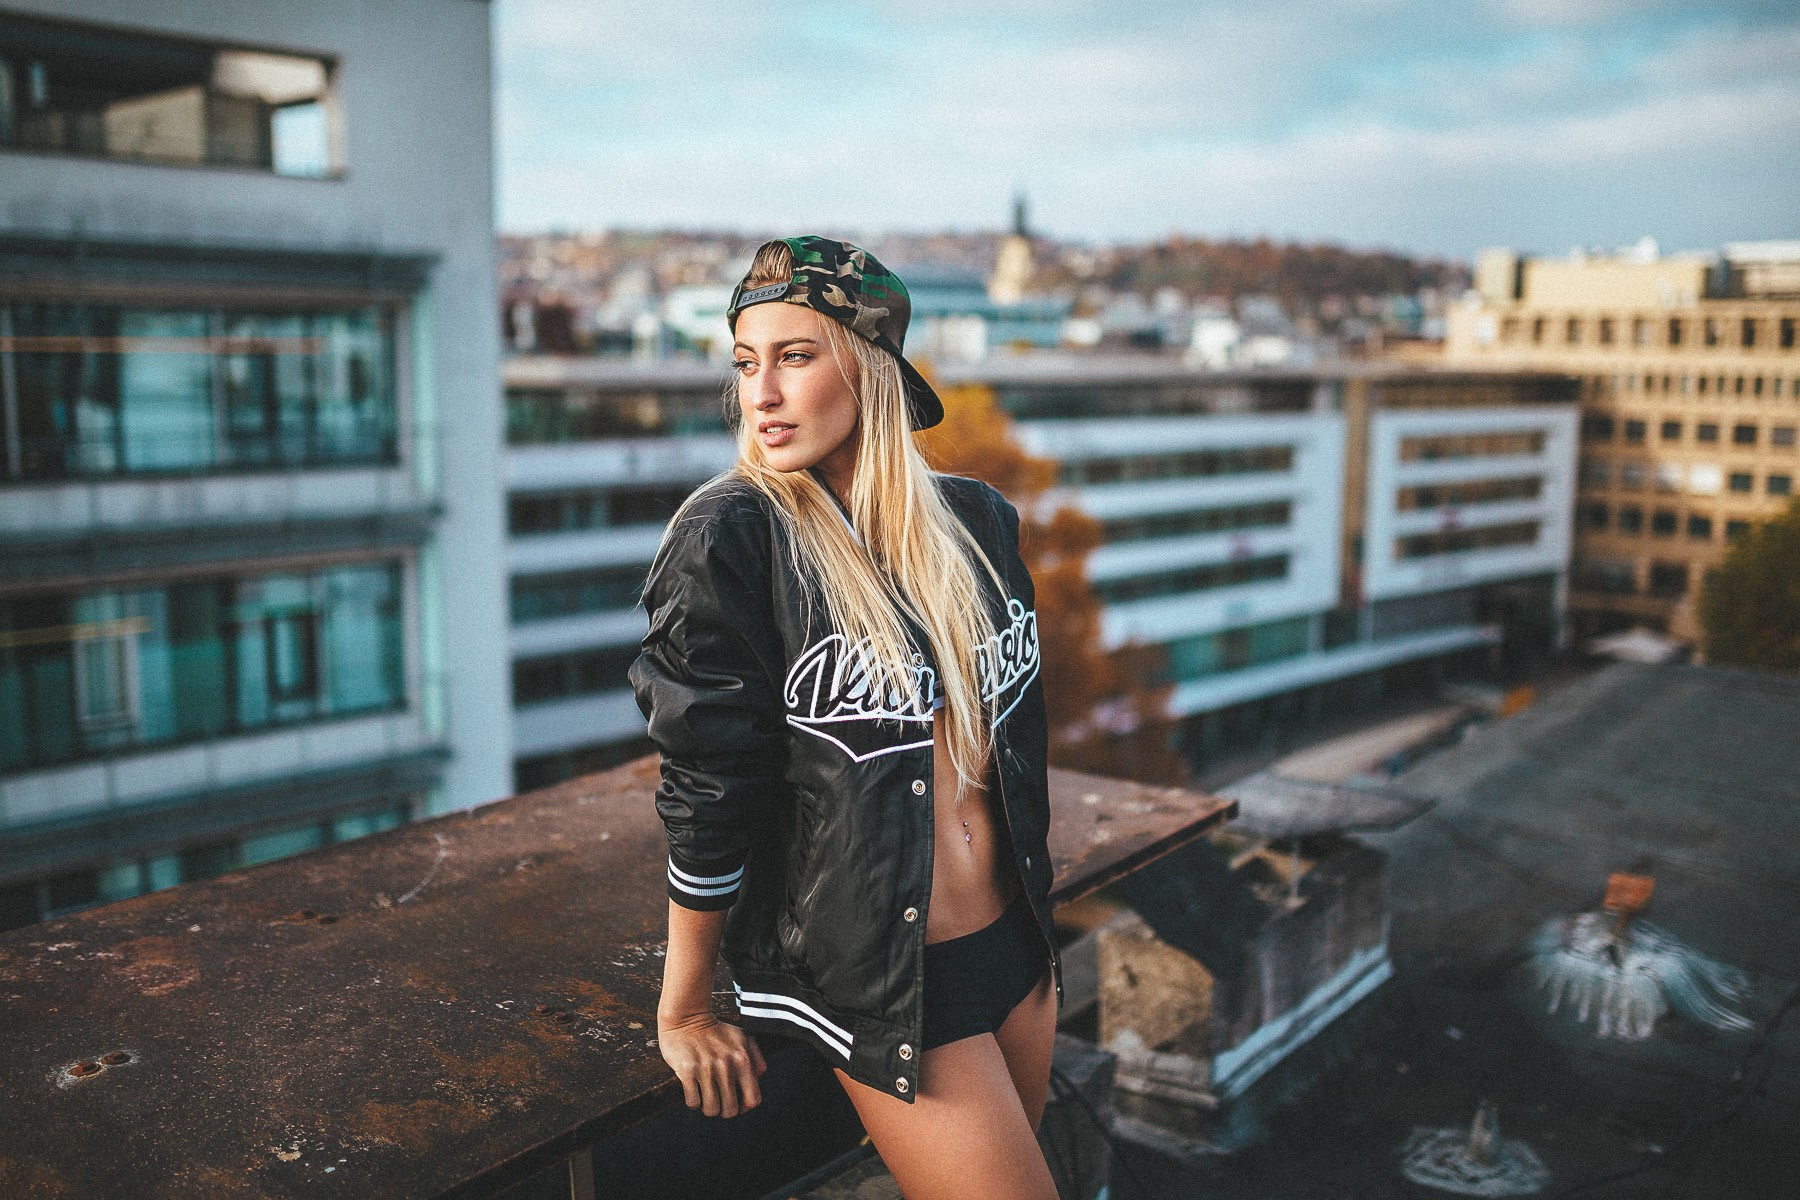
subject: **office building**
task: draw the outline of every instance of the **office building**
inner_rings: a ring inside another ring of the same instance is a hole
[[[0,925],[15,925],[500,797],[510,791],[500,481],[500,417],[492,213],[489,5],[471,0],[312,0],[282,5],[107,4],[92,0],[24,0],[0,16],[0,855]]]
[[[508,431],[506,474],[514,744],[517,788],[523,791],[653,752],[625,674],[647,628],[638,596],[668,518],[693,487],[735,462],[736,448],[725,422],[723,365],[678,359],[644,363],[610,357],[510,357],[504,364]]]
[[[1459,673],[1530,665],[1557,648],[1566,586],[1576,427],[1573,382],[1550,374],[1510,376],[1365,364],[1298,371],[1195,371],[1148,359],[1045,355],[946,371],[951,381],[989,384],[1030,451],[1059,461],[1060,483],[1044,503],[1071,503],[1103,523],[1106,541],[1088,559],[1088,574],[1103,605],[1103,641],[1112,648],[1131,640],[1165,647],[1175,712],[1195,761],[1255,742],[1269,733]]]
[[[1648,242],[1619,254],[1546,259],[1492,249],[1478,259],[1475,290],[1450,313],[1446,364],[1467,369],[1555,370],[1581,379],[1583,416],[1577,528],[1570,609],[1582,633],[1599,633],[1642,623],[1688,641],[1699,637],[1695,601],[1704,576],[1723,556],[1731,539],[1787,507],[1800,466],[1796,430],[1800,425],[1800,242],[1737,243],[1718,253],[1662,255]]]
[[[1558,646],[1566,590],[1577,418],[1574,382],[1558,375],[1447,372],[1372,364],[1307,371],[1206,372],[1143,357],[1040,354],[939,368],[945,382],[990,385],[1028,450],[1060,462],[1060,483],[1044,502],[1072,504],[1102,521],[1107,540],[1088,560],[1109,647],[1134,639],[1166,648],[1176,711],[1197,756],[1252,742],[1267,731],[1457,673],[1534,662]],[[718,365],[539,357],[507,361],[509,525],[518,785],[535,786],[651,751],[624,675],[645,627],[635,599],[668,513],[694,485],[733,462]]]

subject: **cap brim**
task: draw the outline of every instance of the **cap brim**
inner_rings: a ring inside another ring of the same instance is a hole
[[[921,372],[884,335],[875,339],[875,343],[893,354],[897,361],[906,388],[911,426],[914,431],[936,426],[943,419],[944,409],[940,398]]]

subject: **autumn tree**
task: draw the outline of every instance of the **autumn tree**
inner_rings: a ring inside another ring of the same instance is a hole
[[[1061,505],[1045,514],[1044,493],[1057,483],[1057,463],[1027,453],[1012,435],[1011,422],[985,384],[937,387],[946,411],[942,423],[918,435],[919,447],[936,469],[982,479],[1006,495],[1021,512],[1021,554],[1033,577],[1052,765],[1152,783],[1174,784],[1187,781],[1186,765],[1171,744],[1176,724],[1169,714],[1165,659],[1162,648],[1133,641],[1110,652],[1102,647],[1101,605],[1086,576],[1086,556],[1104,540],[1101,523],[1073,506]]]
[[[1698,607],[1704,634],[1706,657],[1711,664],[1800,674],[1800,498],[1795,498],[1781,516],[1736,539],[1720,565],[1709,574],[1702,587]]]

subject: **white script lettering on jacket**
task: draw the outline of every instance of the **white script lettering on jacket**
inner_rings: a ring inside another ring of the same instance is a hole
[[[936,672],[915,655],[915,663],[898,678],[879,670],[868,639],[851,646],[841,632],[820,639],[796,657],[786,677],[783,690],[788,723],[835,744],[855,761],[932,744],[929,727],[936,698]],[[995,726],[1010,713],[1039,669],[1040,659],[1036,615],[1015,598],[1008,600],[1009,623],[975,651],[982,701],[1006,702],[993,719]],[[924,738],[915,738],[903,726],[908,723],[925,725]],[[884,722],[902,722],[899,742],[893,730],[881,729]]]

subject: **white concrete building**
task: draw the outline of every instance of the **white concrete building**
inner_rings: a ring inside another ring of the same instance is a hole
[[[620,359],[515,357],[505,362],[509,433],[506,472],[516,779],[520,791],[604,767],[652,750],[625,674],[646,629],[638,594],[668,516],[693,487],[733,463],[736,449],[724,423],[725,366],[678,359],[646,365]]]
[[[0,14],[0,874],[0,925],[17,924],[507,795],[511,784],[502,557],[501,424],[492,196],[489,5],[478,0],[305,0],[277,5],[21,0]]]
[[[1028,451],[1058,460],[1062,478],[1043,503],[1072,503],[1103,523],[1107,540],[1087,561],[1109,647],[1134,639],[1166,647],[1175,708],[1201,754],[1336,706],[1365,704],[1407,681],[1544,653],[1558,640],[1568,556],[1576,415],[1571,384],[1555,375],[1500,377],[1380,366],[1303,371],[1196,371],[1165,359],[1042,354],[939,367],[945,382],[986,382],[1009,412]],[[505,366],[512,441],[508,457],[515,702],[519,786],[543,784],[651,750],[624,676],[645,626],[634,594],[655,551],[664,518],[693,485],[731,464],[735,451],[723,421],[724,368],[694,363],[515,357]]]
[[[1103,637],[1111,647],[1133,640],[1166,646],[1175,714],[1187,720],[1190,751],[1203,754],[1334,708],[1368,703],[1417,675],[1528,660],[1557,645],[1566,595],[1577,415],[1574,382],[1552,375],[1506,377],[1373,364],[1279,371],[1198,371],[1162,360],[1039,355],[944,371],[950,382],[985,382],[1014,419],[1028,450],[1060,461],[1061,482],[1044,503],[1072,503],[1104,523],[1108,540],[1089,558],[1088,573],[1103,603]]]

